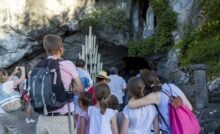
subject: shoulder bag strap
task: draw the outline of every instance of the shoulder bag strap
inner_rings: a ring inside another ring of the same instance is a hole
[[[170,128],[164,117],[160,111],[157,105],[155,103],[154,106],[155,106],[159,116],[160,116],[163,122],[165,123],[166,127],[170,129]]]
[[[170,98],[172,97],[167,93],[168,92],[163,91],[160,91],[163,93]]]
[[[159,116],[159,118],[160,116],[162,120],[165,124],[168,129],[171,130],[171,129],[166,121],[164,117],[160,111],[157,105],[155,103],[154,106],[155,106]]]
[[[170,85],[168,84],[167,84],[169,88],[171,95],[172,96],[173,96],[172,89]]]

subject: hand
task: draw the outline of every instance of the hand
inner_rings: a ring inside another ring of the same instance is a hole
[[[12,74],[15,75],[20,71],[20,67],[16,67],[13,72]]]
[[[20,65],[19,70],[23,72],[24,70],[25,72],[25,67],[21,66]]]

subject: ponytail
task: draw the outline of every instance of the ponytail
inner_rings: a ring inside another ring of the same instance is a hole
[[[105,114],[106,110],[108,106],[108,101],[107,103],[106,99],[102,98],[99,103],[100,103],[101,114]]]
[[[95,88],[95,96],[99,103],[100,104],[101,114],[105,114],[106,110],[108,106],[108,102],[107,100],[110,94],[110,90],[108,85],[105,83],[100,83],[96,85]]]

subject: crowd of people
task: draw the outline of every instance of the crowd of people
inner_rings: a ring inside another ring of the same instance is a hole
[[[68,60],[62,59],[64,52],[64,48],[62,40],[59,36],[50,34],[45,36],[43,40],[43,44],[48,56],[45,60],[48,68],[51,71],[50,67],[56,63],[51,63],[49,68],[49,63],[53,61],[57,61],[59,66],[58,74],[51,77],[53,78],[61,76],[61,86],[65,89],[72,93],[72,98],[62,101],[62,105],[60,105],[55,108],[50,105],[42,99],[43,103],[36,103],[38,98],[37,97],[35,89],[35,79],[38,79],[37,75],[40,71],[33,68],[33,72],[29,71],[25,77],[25,67],[16,67],[14,72],[9,76],[6,70],[0,68],[0,79],[1,91],[7,82],[7,88],[20,89],[20,95],[24,101],[24,109],[26,112],[26,123],[32,123],[36,121],[31,118],[33,109],[39,113],[36,129],[36,134],[69,134],[70,132],[80,134],[150,134],[152,133],[157,134],[161,133],[166,134],[172,134],[172,130],[170,129],[169,104],[170,99],[169,94],[180,97],[185,105],[192,111],[193,109],[189,101],[182,91],[175,84],[162,83],[158,77],[155,71],[151,71],[147,69],[140,70],[140,74],[132,77],[126,82],[122,77],[118,75],[118,69],[115,67],[110,67],[110,69],[106,71],[101,71],[97,73],[95,82],[93,81],[89,73],[85,68],[86,62],[80,58],[74,63]],[[0,106],[0,134],[6,134],[10,133],[15,134],[19,134],[22,132],[18,127],[18,121],[15,112],[8,113]],[[51,83],[48,81],[40,81],[38,85],[41,95],[45,92],[43,90],[45,85],[49,87]],[[56,99],[58,102],[59,94],[61,97],[61,92],[57,93],[54,91],[50,91],[56,94]],[[43,67],[43,61],[34,67]],[[42,74],[39,78],[44,80],[47,78]],[[20,72],[20,77],[17,77],[18,72]],[[71,120],[69,120],[68,116],[72,116]],[[51,89],[55,90],[56,88],[52,86]],[[43,83],[44,86],[39,86]]]

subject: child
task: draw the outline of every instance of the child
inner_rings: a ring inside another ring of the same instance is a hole
[[[83,88],[84,91],[88,91],[88,90],[93,84],[93,82],[89,73],[85,68],[86,63],[85,62],[84,60],[80,59],[79,58],[76,62],[77,71],[79,74],[80,80],[82,84]],[[78,100],[79,94],[77,93],[75,93],[74,98],[75,114],[79,114],[81,111],[80,107],[79,109]]]
[[[92,97],[88,92],[84,92],[80,94],[78,100],[79,107],[82,109],[81,114],[80,112],[78,118],[77,123],[77,134],[89,134],[89,123],[88,108],[89,107],[91,103]]]
[[[25,78],[25,68],[23,67],[16,67],[13,73],[12,72],[12,76],[8,76],[8,75],[7,71],[1,68],[0,69],[0,87],[2,88],[4,84],[6,84],[8,89],[12,89],[17,88],[17,86],[24,82]],[[18,126],[18,118],[16,114],[16,112],[8,113],[7,114],[1,106],[0,109],[0,132],[1,134],[10,133],[17,134],[22,132]],[[21,72],[21,77],[16,80],[12,80],[13,75],[15,75],[19,72]],[[0,92],[3,92],[1,91],[5,89],[1,89]]]
[[[118,134],[117,119],[117,112],[118,111],[107,108],[108,106],[108,99],[110,94],[110,90],[107,84],[105,83],[100,83],[95,86],[95,90],[94,93],[97,100],[97,104],[94,106],[90,106],[88,109],[88,114],[90,118],[90,126],[89,133],[92,134]]]
[[[31,72],[30,70],[26,76],[26,79],[23,84],[23,92],[22,97],[25,103],[24,105],[26,113],[26,120],[25,120],[27,124],[32,123],[33,123],[36,121],[31,118],[32,116],[32,112],[33,112],[31,104],[31,99],[29,93],[29,78],[31,74]]]
[[[127,105],[123,111],[123,121],[122,125],[121,134],[144,134],[142,133],[148,134],[152,134],[151,129],[153,125],[154,130],[154,134],[159,134],[159,122],[157,116],[158,112],[157,114],[156,108],[152,105],[148,105],[150,106],[146,106],[135,109],[130,109]],[[132,98],[130,99],[136,99],[141,98],[144,96],[144,92],[145,86],[143,80],[142,80],[139,78],[131,78],[128,83],[128,91]]]
[[[108,100],[108,106],[109,104],[108,108],[110,108],[114,110],[119,110],[120,109],[120,105],[118,100],[116,96],[114,95],[110,95],[109,99]]]
[[[164,93],[169,93],[171,92],[170,90],[172,89],[172,93],[176,96],[180,96],[183,101],[184,104],[191,110],[192,110],[192,106],[191,104],[182,91],[178,87],[173,84],[166,84],[168,83],[161,84],[161,83],[158,77],[155,72],[150,71],[146,71],[141,74],[140,77],[144,82],[145,84],[145,91],[151,93],[143,97],[138,99],[132,100],[129,101],[128,106],[128,107],[132,108],[136,108],[147,105],[156,104],[157,104],[160,111],[163,117],[166,122],[162,121],[162,117],[161,120],[161,130],[165,133],[172,134],[172,133],[170,129],[169,108],[168,107],[169,101],[170,101],[168,96]]]
[[[109,103],[108,106],[109,104],[108,108],[112,108],[111,109],[119,111],[120,109],[120,105],[118,100],[116,96],[114,95],[110,95],[108,102]],[[122,123],[123,117],[122,112],[118,112],[117,115],[117,120],[118,128],[121,128],[122,127]]]

